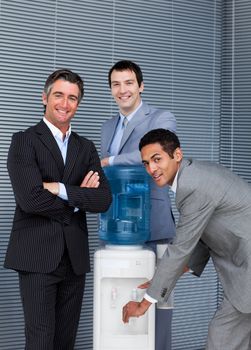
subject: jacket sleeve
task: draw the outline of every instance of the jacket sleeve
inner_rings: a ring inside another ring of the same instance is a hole
[[[70,206],[79,208],[80,210],[94,213],[105,212],[109,207],[112,201],[112,197],[110,187],[102,169],[99,157],[95,147],[92,141],[90,144],[91,146],[88,163],[88,169],[87,174],[91,170],[98,173],[100,177],[100,184],[98,188],[82,188],[77,186],[66,184],[65,185],[68,197],[68,202]]]
[[[184,267],[188,265],[189,260],[207,226],[209,221],[215,210],[215,204],[209,195],[191,190],[186,193],[178,206],[180,213],[179,219],[176,231],[176,236],[172,245],[168,245],[166,250],[153,278],[151,285],[147,291],[149,295],[157,300],[166,301],[174,287],[178,279],[183,273]]]
[[[24,132],[19,132],[13,135],[11,144],[9,150],[7,164],[9,174],[13,189],[16,202],[19,207],[26,213],[39,215],[54,219],[63,223],[69,223],[74,210],[74,208],[69,207],[68,204],[57,196],[53,195],[48,191],[43,189],[43,180],[40,172],[39,165],[36,158],[36,152],[31,138],[29,134]]]

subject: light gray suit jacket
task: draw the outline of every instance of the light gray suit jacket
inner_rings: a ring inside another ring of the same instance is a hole
[[[164,128],[174,132],[176,131],[176,120],[172,113],[164,110],[154,108],[143,102],[143,104],[128,124],[122,138],[118,154],[114,159],[114,165],[132,165],[141,164],[141,157],[138,147],[140,139],[142,138],[144,134],[153,129],[160,128]],[[151,227],[151,241],[167,239],[173,237],[175,233],[175,226],[171,210],[170,199],[168,193],[169,191],[168,187],[160,189],[152,182],[151,189],[151,215],[150,219]],[[110,146],[114,136],[119,119],[119,112],[116,116],[108,120],[103,124],[101,132],[101,158],[112,156],[109,151]]]
[[[169,245],[154,277],[151,285],[147,292],[151,296],[158,300],[166,300],[182,272],[185,265],[191,260],[195,271],[200,274],[211,256],[226,296],[235,308],[244,313],[251,313],[251,186],[242,179],[224,167],[214,163],[191,160],[183,160],[178,175],[176,202],[180,215],[176,231],[176,237],[173,245]]]

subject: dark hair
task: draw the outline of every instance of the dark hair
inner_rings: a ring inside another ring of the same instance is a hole
[[[164,129],[158,128],[160,129],[155,129],[150,131],[143,136],[140,141],[139,145],[139,149],[141,152],[141,149],[145,146],[150,144],[159,143],[162,147],[165,152],[172,158],[173,158],[173,154],[175,150],[176,149],[180,147],[180,142],[176,134],[166,129]]]
[[[49,96],[51,90],[54,83],[58,80],[64,80],[74,84],[78,84],[79,89],[78,104],[82,100],[84,92],[84,85],[83,81],[79,75],[75,73],[68,69],[61,69],[54,71],[47,79],[44,86],[44,91],[47,96]]]
[[[135,63],[129,60],[121,60],[114,64],[109,71],[108,76],[108,80],[110,88],[111,86],[111,75],[114,70],[119,71],[130,70],[134,72],[136,76],[137,81],[140,88],[142,81],[143,83],[143,75],[140,67]]]

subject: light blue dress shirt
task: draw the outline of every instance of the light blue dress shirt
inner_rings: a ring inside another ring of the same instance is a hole
[[[124,130],[125,128],[123,124],[124,118],[127,118],[127,124],[130,123],[131,120],[136,113],[142,105],[142,99],[139,105],[132,113],[127,116],[125,116],[121,113],[120,112],[120,117],[115,133],[115,135],[110,146],[110,150],[109,151],[112,156],[109,157],[109,165],[113,165],[114,159],[117,154],[118,156],[118,153],[121,141],[123,136]]]
[[[61,153],[64,163],[65,165],[67,152],[69,138],[71,133],[71,125],[66,133],[65,138],[62,132],[44,117],[43,120],[48,127],[52,133],[56,141]],[[58,195],[61,199],[66,200],[68,200],[68,198],[66,190],[64,184],[59,182],[59,191]]]

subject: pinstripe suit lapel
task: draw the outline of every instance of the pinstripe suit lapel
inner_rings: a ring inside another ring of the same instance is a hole
[[[35,128],[37,134],[44,145],[47,148],[54,158],[59,170],[59,173],[62,175],[64,171],[64,164],[62,156],[59,148],[51,132],[44,122],[42,120]]]
[[[74,134],[75,133],[72,133],[69,139],[67,151],[66,162],[64,171],[63,180],[62,178],[63,183],[66,183],[69,177],[77,159],[79,151],[79,143],[77,139]]]

